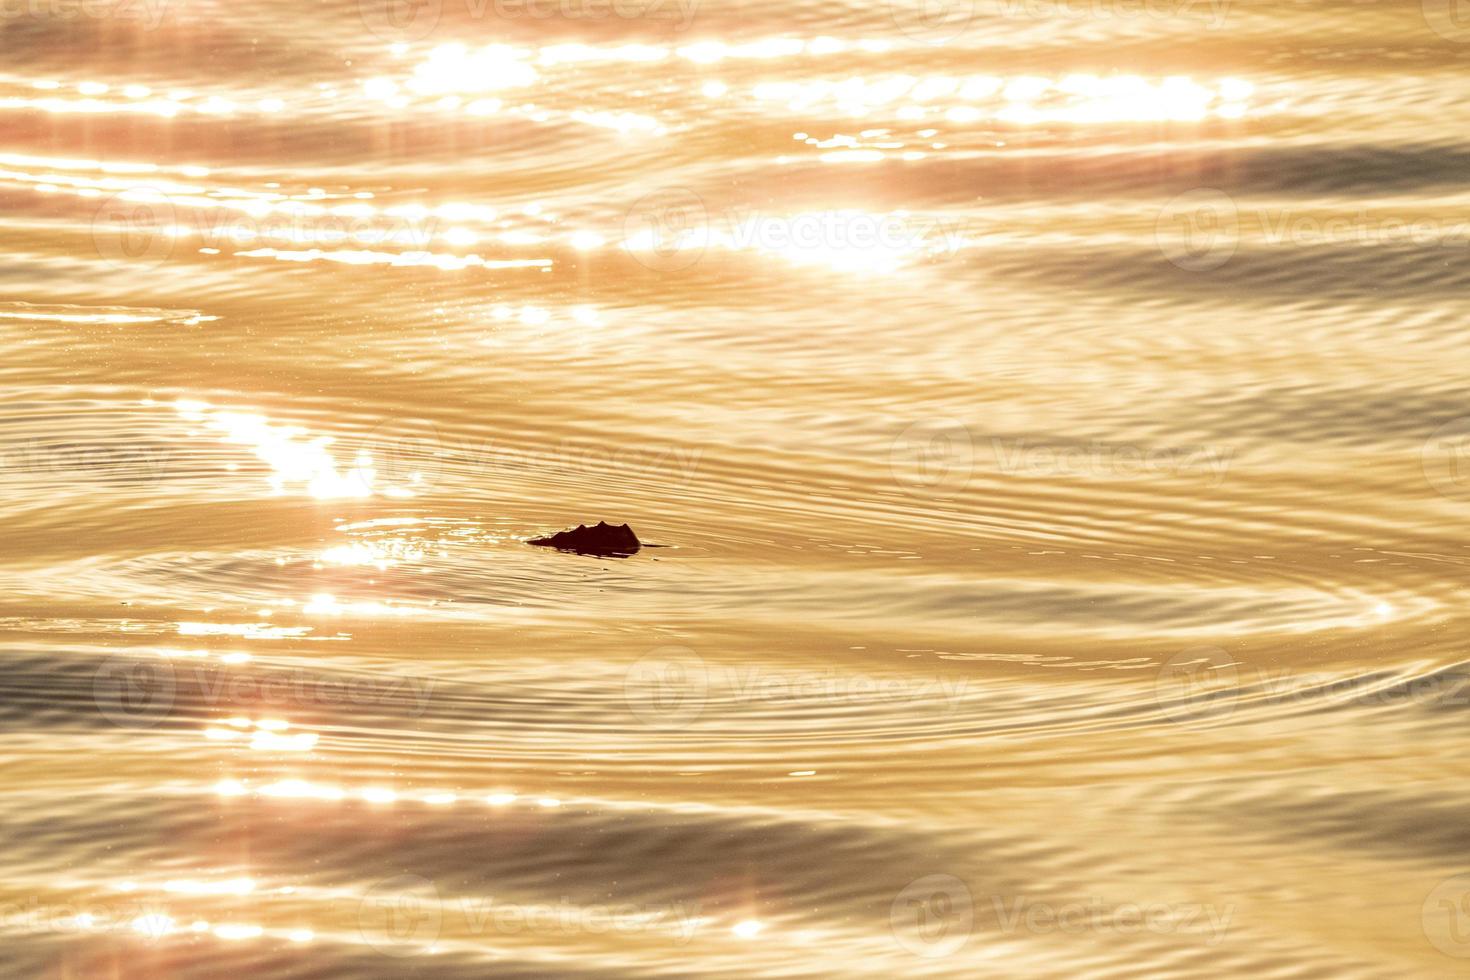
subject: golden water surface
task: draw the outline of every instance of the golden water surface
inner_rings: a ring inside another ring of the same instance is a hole
[[[52,978],[742,977],[1442,977],[1470,971],[1470,674],[1463,670],[1470,430],[1464,334],[1470,278],[1470,20],[1449,0],[932,0],[322,0],[15,0],[0,3],[0,776],[0,974]],[[601,519],[630,524],[648,547],[622,560],[530,547],[526,539]]]

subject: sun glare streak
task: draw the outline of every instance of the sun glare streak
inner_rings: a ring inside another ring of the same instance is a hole
[[[706,229],[690,228],[674,242],[648,228],[617,241],[592,228],[565,227],[536,200],[512,210],[470,202],[378,205],[358,194],[334,202],[319,187],[291,196],[277,189],[246,191],[236,187],[163,184],[157,187],[129,187],[126,179],[86,174],[95,161],[60,161],[83,172],[63,174],[0,173],[0,180],[36,181],[45,178],[73,182],[72,191],[123,189],[115,195],[123,208],[134,204],[156,217],[155,234],[236,245],[271,238],[294,243],[372,241],[404,248],[282,248],[270,244],[229,253],[234,258],[360,266],[427,267],[449,272],[471,269],[548,271],[558,263],[555,256],[488,258],[477,252],[435,252],[426,247],[432,240],[467,249],[488,239],[510,248],[542,248],[551,244],[583,254],[610,248],[628,251],[705,248],[760,252],[799,265],[818,265],[849,272],[890,272],[909,263],[954,252],[951,236],[902,227],[913,222],[904,214],[870,215],[855,209],[806,213]],[[230,429],[227,439],[251,444],[277,471],[277,493],[288,483],[305,481],[311,494],[322,499],[375,496],[410,497],[411,487],[374,485],[370,466],[339,467],[318,442],[304,441],[257,416],[220,412],[214,423]],[[824,139],[797,133],[828,164],[868,164],[898,154],[907,159],[921,159],[927,151],[913,151],[888,128],[874,126],[856,135],[837,134]],[[801,241],[797,235],[775,242],[762,233],[776,221],[798,231],[805,223],[834,219],[852,224],[876,221],[900,233],[872,242],[837,240]],[[1039,81],[1005,87],[1013,98],[1031,97],[1052,87]],[[987,91],[1000,83],[978,86],[972,81],[929,88],[933,91]],[[218,208],[244,216],[246,223],[212,213]],[[577,313],[579,323],[596,326],[595,318]],[[204,246],[199,253],[220,256],[222,249]],[[147,164],[117,164],[122,169],[147,169]],[[453,222],[446,230],[435,229],[434,221]]]
[[[100,312],[102,311],[83,312],[81,307],[47,306],[19,303],[13,303],[0,310],[0,319],[84,325],[118,325],[163,323],[190,326],[217,321],[220,317],[204,315],[195,311],[139,310]]]
[[[179,879],[166,881],[162,887],[165,892],[197,896],[242,896],[250,894],[256,890],[257,884],[252,878],[240,877],[221,881],[212,882],[189,879]]]
[[[1247,81],[1228,77],[1211,86],[1180,75],[1154,81],[1136,75],[1098,76],[1077,73],[1054,79],[1037,76],[1019,76],[1008,79],[987,75],[961,77],[900,74],[870,78],[856,77],[839,80],[777,81],[757,83],[749,93],[756,102],[800,114],[824,107],[859,119],[887,112],[901,120],[914,121],[932,117],[962,126],[989,120],[1016,124],[1199,121],[1210,117],[1239,118],[1247,113],[1256,86]]]
[[[210,788],[215,795],[226,798],[253,796],[276,799],[297,799],[331,801],[357,800],[378,805],[419,803],[437,808],[479,800],[497,809],[520,803],[530,804],[544,810],[558,809],[565,805],[565,800],[553,796],[523,797],[510,791],[498,791],[481,796],[438,790],[418,794],[404,793],[387,786],[374,785],[351,788],[313,782],[298,778],[281,779],[252,788],[246,781],[232,778],[218,781]]]
[[[366,542],[359,541],[327,548],[317,558],[317,563],[353,567],[373,566],[382,571],[406,561],[422,561],[426,554],[422,546],[407,540],[390,539]]]
[[[106,197],[100,228],[117,228],[120,233],[144,234],[160,253],[175,254],[179,242],[196,241],[200,254],[299,262],[326,262],[364,266],[429,267],[451,272],[475,268],[487,270],[550,269],[556,264],[553,256],[501,257],[433,250],[436,241],[453,248],[468,248],[487,238],[512,247],[541,245],[554,236],[529,230],[524,225],[553,229],[559,220],[531,204],[512,215],[485,204],[465,202],[377,204],[372,192],[332,195],[315,186],[301,193],[287,193],[274,184],[252,190],[230,185],[207,186],[177,179],[210,176],[207,167],[164,168],[150,163],[115,162],[0,154],[0,179],[0,184],[15,184],[38,193],[69,195],[89,199]],[[579,245],[587,245],[591,231],[573,228],[562,234]],[[611,117],[600,121],[615,127],[639,127],[637,120]],[[439,222],[454,222],[454,226],[440,231]]]
[[[231,719],[227,722],[231,727],[210,726],[204,729],[204,737],[212,741],[235,742],[248,741],[249,748],[257,751],[308,752],[315,748],[319,738],[318,733],[304,732],[289,734],[280,733],[287,727],[286,723],[267,720],[255,722],[255,732],[239,730],[250,726],[248,719]],[[244,721],[246,725],[237,725],[237,721]]]
[[[372,496],[375,473],[369,457],[360,454],[353,469],[341,469],[328,449],[333,440],[329,437],[304,438],[308,433],[299,426],[273,424],[263,415],[218,409],[200,401],[181,399],[175,403],[176,413],[184,420],[201,424],[220,435],[225,443],[250,447],[256,457],[273,469],[268,483],[276,494],[283,494],[290,485],[302,484],[309,495],[319,500],[360,499]]]
[[[319,593],[311,596],[310,601],[303,606],[302,612],[311,615],[327,615],[331,616],[354,615],[377,616],[381,615],[400,616],[423,615],[428,611],[418,606],[395,605],[391,603],[372,600],[365,600],[342,602],[331,594]]]
[[[262,623],[213,623],[194,621],[181,621],[176,626],[176,632],[182,636],[229,636],[247,639],[266,640],[283,640],[303,637],[313,632],[313,627],[280,627]],[[249,654],[223,654],[221,659],[227,662],[249,660]]]
[[[346,798],[346,792],[337,787],[313,783],[302,779],[291,778],[282,780],[263,786],[256,791],[259,796],[278,799],[307,799],[323,801],[340,801]],[[230,795],[245,795],[242,793],[231,793]]]
[[[255,258],[271,258],[278,261],[305,262],[325,261],[349,265],[383,265],[401,267],[434,267],[444,271],[458,271],[469,268],[479,268],[493,270],[530,268],[549,269],[555,264],[551,258],[503,260],[485,259],[477,255],[462,256],[424,252],[394,253],[369,250],[284,250],[273,248],[262,248],[235,253],[236,257]]]

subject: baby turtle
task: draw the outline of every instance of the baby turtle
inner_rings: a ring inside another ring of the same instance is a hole
[[[549,536],[528,540],[530,545],[550,547],[579,554],[607,557],[627,557],[637,553],[642,546],[636,535],[628,525],[612,525],[600,521],[595,527],[579,525],[574,529],[559,532]]]

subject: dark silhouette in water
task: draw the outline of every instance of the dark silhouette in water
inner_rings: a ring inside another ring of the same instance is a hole
[[[600,521],[594,528],[579,524],[575,529],[559,532],[548,537],[532,539],[527,542],[532,545],[551,547],[580,554],[608,557],[628,557],[638,552],[642,546],[635,533],[627,524],[614,526]]]

